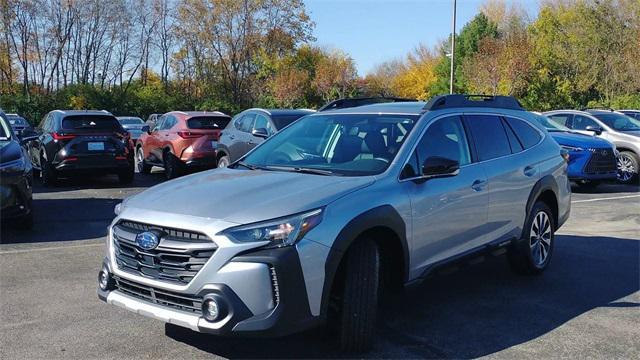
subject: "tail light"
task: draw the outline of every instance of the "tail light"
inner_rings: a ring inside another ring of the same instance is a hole
[[[178,131],[177,134],[181,137],[185,139],[191,139],[200,137],[206,135],[203,133],[197,133],[189,131]]]
[[[52,135],[53,139],[56,140],[68,140],[72,139],[76,137],[76,135],[68,135],[60,134],[56,132],[53,132]]]

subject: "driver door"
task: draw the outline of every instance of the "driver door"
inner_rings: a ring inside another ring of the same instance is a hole
[[[430,265],[470,250],[484,236],[488,213],[488,202],[487,179],[482,163],[473,163],[468,138],[460,116],[448,116],[431,123],[423,135],[403,172],[404,178],[401,182],[409,195],[411,202],[413,244],[412,263],[417,264],[417,269],[421,272]],[[456,161],[460,164],[459,173],[453,176],[426,179],[421,177],[421,166],[428,157],[441,157]]]

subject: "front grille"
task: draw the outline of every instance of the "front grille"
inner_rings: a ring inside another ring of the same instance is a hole
[[[117,277],[115,277],[116,286],[119,291],[123,293],[146,301],[151,303],[169,307],[180,310],[200,315],[202,314],[202,298],[189,295],[180,294],[140,284],[132,281]]]
[[[214,253],[217,247],[210,239],[205,242],[201,241],[208,238],[203,234],[180,230],[159,227],[127,221],[122,221],[113,227],[113,239],[115,258],[118,268],[123,271],[157,280],[181,284],[188,284]],[[161,231],[160,243],[155,249],[147,250],[143,249],[136,244],[136,234],[152,229]],[[190,243],[189,239],[196,239]]]
[[[616,172],[616,158],[614,153],[612,149],[589,149],[591,152],[591,156],[589,161],[585,167],[583,172],[590,174],[598,174]]]

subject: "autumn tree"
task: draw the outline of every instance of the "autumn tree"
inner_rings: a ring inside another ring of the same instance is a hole
[[[338,51],[334,51],[320,60],[317,66],[314,79],[313,84],[318,91],[324,101],[327,102],[340,98],[345,98],[355,92],[356,88],[357,71],[354,63],[352,59],[342,52]]]

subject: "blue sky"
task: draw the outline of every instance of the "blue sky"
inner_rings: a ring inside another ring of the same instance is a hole
[[[385,61],[402,57],[421,43],[433,47],[450,34],[451,24],[452,0],[306,0],[305,3],[310,17],[316,24],[314,35],[317,39],[316,44],[322,46],[341,49],[347,53],[354,59],[360,75],[364,75],[376,65]],[[477,13],[484,0],[457,0],[457,32]],[[507,0],[518,2],[531,14],[535,14],[539,4],[539,0]]]

